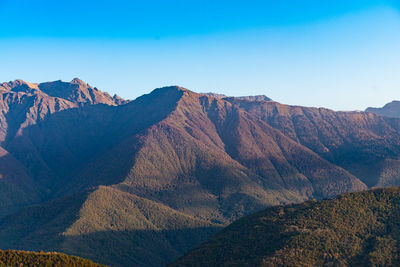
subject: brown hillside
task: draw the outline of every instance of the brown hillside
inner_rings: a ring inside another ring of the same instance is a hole
[[[390,117],[399,118],[400,116],[400,101],[395,100],[387,104],[380,108],[376,108],[370,107],[365,110],[367,112],[375,113],[376,114],[385,116]]]
[[[369,186],[390,185],[396,185],[400,183],[397,167],[400,154],[400,136],[399,131],[400,127],[399,120],[380,116],[371,113],[355,112],[336,112],[322,108],[312,108],[282,105],[276,102],[261,102],[239,101],[235,100],[233,103],[277,129],[293,140],[309,148],[327,160],[347,170]]]

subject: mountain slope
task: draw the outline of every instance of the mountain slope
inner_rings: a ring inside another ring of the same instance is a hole
[[[361,112],[336,112],[322,108],[313,108],[283,105],[276,102],[262,102],[231,100],[232,103],[252,114],[280,131],[293,140],[307,147],[328,161],[347,170],[369,186],[375,186],[396,185],[400,184],[400,174],[397,170],[398,162],[400,155],[400,127],[399,120]]]
[[[6,191],[0,198],[0,204],[9,200],[8,204],[0,205],[0,215],[8,213],[24,204],[31,204],[48,198],[55,186],[61,182],[58,172],[48,166],[47,158],[42,158],[40,150],[52,151],[52,147],[43,147],[43,140],[34,139],[35,133],[27,137],[26,130],[33,128],[53,115],[69,110],[79,110],[89,105],[96,104],[119,105],[127,102],[116,96],[112,97],[84,83],[77,78],[69,83],[60,81],[37,84],[28,83],[21,80],[0,84],[0,145],[1,149],[0,162],[0,176],[6,177],[1,181],[8,184],[0,189]],[[68,123],[69,129],[57,122],[49,134],[41,138],[56,140],[64,144],[65,151],[60,151],[51,159],[61,164],[65,164],[60,155],[67,157],[70,144],[65,141],[72,142],[75,140],[58,140],[54,130],[62,126],[66,132],[74,128],[77,124]],[[79,120],[81,124],[85,125],[83,120]],[[76,154],[86,153],[84,151],[80,151]],[[66,164],[63,169],[68,169]],[[15,176],[14,180],[9,176]],[[92,126],[88,125],[86,129]]]
[[[301,266],[398,266],[400,262],[398,251],[399,234],[400,188],[387,188],[355,193],[347,193],[335,199],[317,202],[309,201],[302,204],[275,207],[238,220],[183,257],[170,266]]]
[[[75,190],[83,185],[96,186],[108,179],[107,184],[116,184],[122,190],[166,204],[174,208],[202,218],[226,222],[243,214],[269,205],[304,200],[311,196],[330,197],[342,192],[361,190],[367,188],[356,177],[322,159],[318,155],[296,143],[263,122],[236,108],[226,101],[205,97],[178,87],[170,87],[157,90],[139,100],[148,103],[162,102],[168,108],[165,115],[156,114],[162,119],[150,119],[151,123],[140,126],[139,122],[146,121],[146,116],[154,117],[151,110],[143,113],[138,122],[132,112],[120,112],[119,121],[112,121],[107,128],[115,130],[108,135],[124,140],[107,153],[96,158],[71,180],[72,184],[66,186]],[[136,100],[120,109],[137,110]],[[120,127],[125,115],[129,113],[129,121],[124,125],[122,136]],[[114,164],[106,164],[106,162],[118,158],[123,159]],[[115,174],[111,178],[108,174]],[[196,198],[196,205],[192,204]],[[181,195],[177,200],[176,195]]]
[[[389,117],[400,118],[400,101],[393,101],[389,103],[388,103],[381,108],[376,108],[370,107],[365,110],[367,112],[373,113]]]
[[[41,199],[38,192],[42,191],[36,185],[34,181],[27,173],[23,165],[19,162],[7,151],[0,147],[0,216],[13,212],[24,206],[40,201]]]
[[[30,207],[0,220],[0,248],[6,248],[32,250],[46,250],[59,251],[92,259],[99,262],[120,266],[161,266],[166,262],[174,260],[189,248],[193,247],[221,227],[221,226],[198,219],[176,211],[164,205],[109,187],[101,187],[78,194]]]

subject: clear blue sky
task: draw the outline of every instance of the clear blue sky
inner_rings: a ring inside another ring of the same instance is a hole
[[[61,79],[67,81],[77,76],[100,89],[132,99],[157,87],[168,85],[180,85],[198,92],[215,92],[230,95],[264,94],[282,103],[310,106],[322,106],[338,110],[364,109],[368,106],[380,106],[394,99],[400,99],[400,0],[316,0],[236,1],[192,1],[188,0],[140,1],[105,0],[89,1],[0,0],[0,81],[7,81],[19,78],[32,82],[41,82]]]

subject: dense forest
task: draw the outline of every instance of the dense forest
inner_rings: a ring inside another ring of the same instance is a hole
[[[347,193],[333,199],[319,201],[311,200],[301,204],[273,207],[238,220],[215,235],[201,246],[187,254],[171,266],[399,266],[400,216],[400,187],[394,187],[385,189],[373,189],[368,191],[353,193]]]
[[[71,267],[99,267],[104,265],[97,264],[89,260],[81,258],[74,256],[70,256],[65,254],[52,252],[32,252],[11,250],[1,251],[0,249],[0,266],[19,266],[42,267],[62,267],[66,266]]]

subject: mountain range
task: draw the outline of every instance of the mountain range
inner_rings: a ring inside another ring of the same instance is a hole
[[[400,120],[366,112],[335,112],[331,110],[284,105],[273,101],[266,96],[246,97],[231,97],[209,94],[199,94],[178,86],[159,88],[132,101],[109,95],[77,79],[67,82],[58,81],[36,84],[25,82],[21,80],[0,84],[0,249],[10,249],[58,251],[91,259],[99,263],[120,266],[161,266],[173,261],[236,219],[270,206],[301,202],[314,198],[331,198],[346,192],[364,190],[370,187],[400,185]]]

